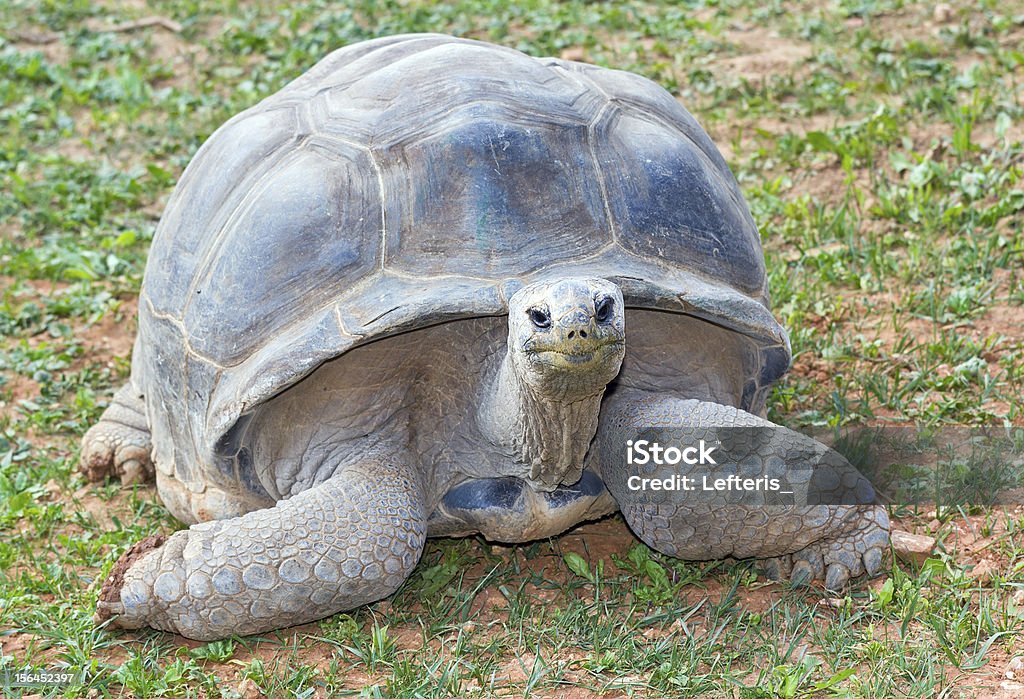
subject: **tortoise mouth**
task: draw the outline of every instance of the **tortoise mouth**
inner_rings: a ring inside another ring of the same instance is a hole
[[[564,353],[555,351],[555,353],[561,355],[567,361],[573,364],[580,364],[590,362],[594,357],[595,353],[576,354],[572,353]]]
[[[613,355],[625,344],[620,341],[606,341],[603,342],[568,348],[544,347],[537,347],[527,350],[529,354],[540,360],[557,366],[580,367],[598,361],[605,362],[609,355]]]

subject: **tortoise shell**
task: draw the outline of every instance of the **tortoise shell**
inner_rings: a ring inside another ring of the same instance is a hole
[[[508,298],[525,283],[567,276],[603,277],[620,285],[627,306],[694,315],[750,338],[742,405],[747,411],[762,412],[767,387],[789,368],[789,339],[769,311],[764,263],[757,227],[723,158],[692,116],[660,86],[635,74],[550,58],[538,59],[508,48],[440,35],[419,34],[363,42],[335,51],[283,89],[225,123],[200,149],[180,179],[156,232],[143,282],[133,374],[147,403],[157,466],[199,492],[209,478],[256,487],[231,448],[247,417],[261,404],[348,349],[382,337],[455,319],[506,314]]]

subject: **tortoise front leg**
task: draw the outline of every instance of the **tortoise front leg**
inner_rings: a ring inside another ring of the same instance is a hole
[[[651,547],[667,555],[690,560],[720,559],[725,557],[770,559],[761,566],[776,577],[789,573],[795,582],[824,577],[827,589],[843,588],[851,576],[879,573],[888,543],[889,520],[883,507],[869,503],[874,495],[867,481],[841,457],[813,439],[728,405],[624,390],[603,405],[596,447],[596,467],[633,531]],[[670,440],[687,445],[733,440],[745,448],[741,463],[748,467],[803,476],[804,491],[814,497],[788,504],[773,495],[755,493],[721,495],[702,491],[702,480],[709,467],[681,464],[661,468],[656,477],[677,474],[694,478],[693,492],[640,490],[632,476],[645,475],[639,466],[627,463],[626,442],[655,427]],[[829,499],[821,488],[830,486],[850,499]]]
[[[322,483],[266,509],[254,511],[240,517],[197,524],[169,537],[143,540],[121,558],[101,590],[96,621],[114,617],[112,625],[127,628],[153,627],[199,640],[215,640],[234,634],[251,634],[309,622],[386,597],[395,591],[410,573],[422,553],[426,532],[419,482],[412,467],[389,459],[372,459],[347,467]]]

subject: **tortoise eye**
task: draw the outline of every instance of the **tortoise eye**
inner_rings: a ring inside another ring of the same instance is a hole
[[[527,311],[533,324],[538,328],[545,329],[551,327],[551,318],[549,314],[545,309],[537,308],[532,308]]]
[[[611,320],[612,314],[614,307],[614,300],[608,297],[604,297],[597,305],[595,312],[595,317],[598,322],[605,323]]]

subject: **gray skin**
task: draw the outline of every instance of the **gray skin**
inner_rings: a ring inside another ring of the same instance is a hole
[[[124,628],[154,627],[204,641],[308,622],[388,596],[405,580],[419,559],[426,537],[475,534],[506,543],[538,539],[619,510],[638,537],[660,552],[687,559],[758,558],[769,575],[842,587],[855,575],[879,573],[889,534],[885,510],[875,505],[789,506],[716,502],[629,490],[624,442],[650,426],[671,426],[688,440],[716,441],[737,425],[771,427],[771,438],[756,445],[752,461],[816,469],[827,448],[762,418],[767,390],[789,365],[789,340],[769,311],[759,236],[728,169],[697,123],[664,91],[639,77],[435,34],[366,41],[337,51],[276,95],[235,118],[212,137],[183,175],[157,230],[143,283],[131,378],[83,441],[81,470],[93,480],[115,475],[127,483],[155,478],[161,500],[189,529],[143,540],[120,558],[101,589],[97,617]]]
[[[262,482],[278,503],[238,517],[193,525],[133,562],[124,577],[118,601],[100,601],[100,614],[123,628],[150,626],[202,640],[253,633],[318,619],[392,594],[416,565],[427,535],[461,535],[478,532],[495,541],[516,542],[556,535],[578,522],[609,514],[619,507],[636,534],[658,551],[684,558],[758,557],[770,572],[804,579],[825,576],[829,588],[840,588],[851,575],[879,572],[889,524],[879,507],[725,508],[687,501],[649,502],[625,489],[625,480],[637,470],[624,464],[624,440],[649,425],[686,424],[691,439],[716,440],[716,428],[769,422],[729,406],[683,397],[694,389],[679,381],[680,395],[646,389],[649,378],[636,372],[660,357],[666,345],[685,341],[685,321],[655,331],[646,311],[629,312],[640,326],[624,371],[626,314],[618,287],[598,278],[529,284],[510,299],[508,319],[483,318],[449,323],[359,348],[321,368],[307,381],[271,401],[251,424],[251,450]],[[85,438],[84,461],[94,465],[106,459],[131,478],[146,432],[127,432],[125,421],[104,418]],[[799,434],[778,426],[773,455],[814,442]],[[439,406],[432,412],[412,409],[424,403]],[[615,395],[604,397],[613,378]]]

